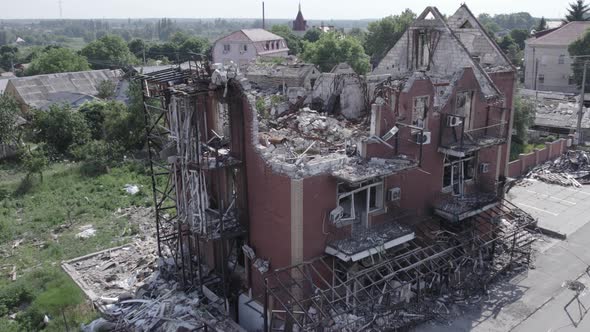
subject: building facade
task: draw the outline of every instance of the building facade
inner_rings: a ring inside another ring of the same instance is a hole
[[[541,36],[531,38],[525,41],[525,88],[535,90],[560,92],[569,93],[578,93],[579,89],[574,79],[572,67],[572,61],[568,51],[568,46],[577,39],[581,38],[590,27],[590,22],[580,21],[568,23],[557,29]]]
[[[371,75],[361,76],[342,69],[323,74],[301,88],[303,93],[293,100],[272,86],[265,88],[221,67],[214,76],[231,79],[211,82],[204,72],[153,73],[144,77],[148,98],[164,98],[170,135],[174,144],[158,154],[169,162],[164,173],[171,180],[152,182],[173,184],[174,188],[155,189],[161,245],[169,247],[185,280],[197,280],[216,293],[246,329],[268,331],[281,325],[286,330],[312,330],[339,331],[347,327],[357,330],[373,325],[376,329],[412,323],[394,318],[396,309],[430,291],[440,292],[467,283],[483,286],[496,274],[514,264],[524,264],[530,249],[529,240],[513,243],[512,236],[528,240],[526,229],[534,220],[502,198],[506,178],[512,121],[512,101],[516,78],[515,69],[464,4],[447,21],[435,7],[429,7],[416,19]],[[375,322],[375,310],[393,315],[382,323]],[[170,202],[177,208],[177,216],[169,217]]]
[[[287,57],[289,52],[285,39],[262,29],[245,29],[235,32],[216,41],[213,46],[212,51],[213,62],[227,65],[232,62],[241,67],[247,66],[251,62],[260,57]]]

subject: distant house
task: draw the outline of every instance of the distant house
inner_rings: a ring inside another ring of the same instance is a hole
[[[7,85],[9,79],[17,77],[11,72],[3,72],[5,73],[0,73],[0,93],[1,95],[4,91]]]
[[[577,21],[566,24],[559,28],[547,33],[545,31],[525,41],[525,88],[534,90],[551,91],[571,93],[579,92],[571,67],[572,60],[568,51],[568,46],[577,39],[581,37],[590,27],[590,22],[584,21]]]
[[[309,90],[313,88],[317,79],[321,76],[321,72],[318,67],[312,64],[305,64],[291,64],[287,65],[283,64],[278,65],[262,64],[252,65],[247,68],[246,76],[250,82],[254,83],[258,87],[264,89],[276,89],[280,90],[284,87],[286,89],[293,87],[301,87]]]
[[[214,43],[212,53],[214,63],[220,63],[227,64],[232,61],[242,67],[246,66],[253,60],[259,57],[287,57],[289,51],[285,39],[263,29],[242,29],[220,39]]]
[[[98,87],[101,82],[108,80],[114,81],[117,87],[115,93],[117,100],[125,101],[127,83],[122,80],[124,73],[120,70],[106,70],[100,70],[51,74],[9,79],[4,93],[12,95],[20,103],[22,112],[27,112],[32,108],[44,110],[48,109],[52,104],[68,104],[75,108],[87,101],[95,99],[98,92]]]

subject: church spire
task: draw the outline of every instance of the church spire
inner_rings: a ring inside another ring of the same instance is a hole
[[[301,1],[299,1],[299,12],[301,12]]]

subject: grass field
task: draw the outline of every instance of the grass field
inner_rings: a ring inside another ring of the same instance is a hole
[[[51,166],[43,175],[43,179],[36,175],[29,182],[17,164],[0,164],[0,331],[38,330],[43,316],[47,314],[51,319],[45,331],[66,331],[62,311],[71,331],[78,330],[80,323],[87,322],[96,316],[78,288],[60,268],[61,261],[85,255],[93,252],[127,243],[133,234],[125,218],[115,218],[114,213],[117,209],[132,206],[150,206],[152,201],[149,178],[140,164],[130,163],[112,169],[106,174],[95,177],[83,177],[79,171],[79,165],[71,163],[59,163]],[[75,236],[83,225],[92,225],[96,230],[96,236],[81,240]],[[129,195],[123,189],[125,184],[137,184],[141,191],[135,195]],[[16,281],[12,281],[13,270],[16,274]]]

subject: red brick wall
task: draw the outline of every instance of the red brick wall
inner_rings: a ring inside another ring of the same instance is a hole
[[[255,113],[250,109],[248,101],[245,96],[243,100],[244,122],[245,152],[246,170],[248,181],[249,229],[249,241],[257,256],[269,260],[271,269],[287,266],[291,264],[291,209],[290,205],[291,199],[291,180],[286,176],[273,172],[256,151],[256,147],[251,143],[253,132],[252,124]],[[252,279],[254,291],[259,294],[263,287],[263,279],[258,271],[252,271]]]
[[[547,161],[557,158],[567,151],[566,139],[559,139],[550,143],[546,143],[546,147],[542,149],[538,149],[529,154],[521,154],[518,159],[509,163],[509,176],[515,178],[526,174],[530,169]]]

